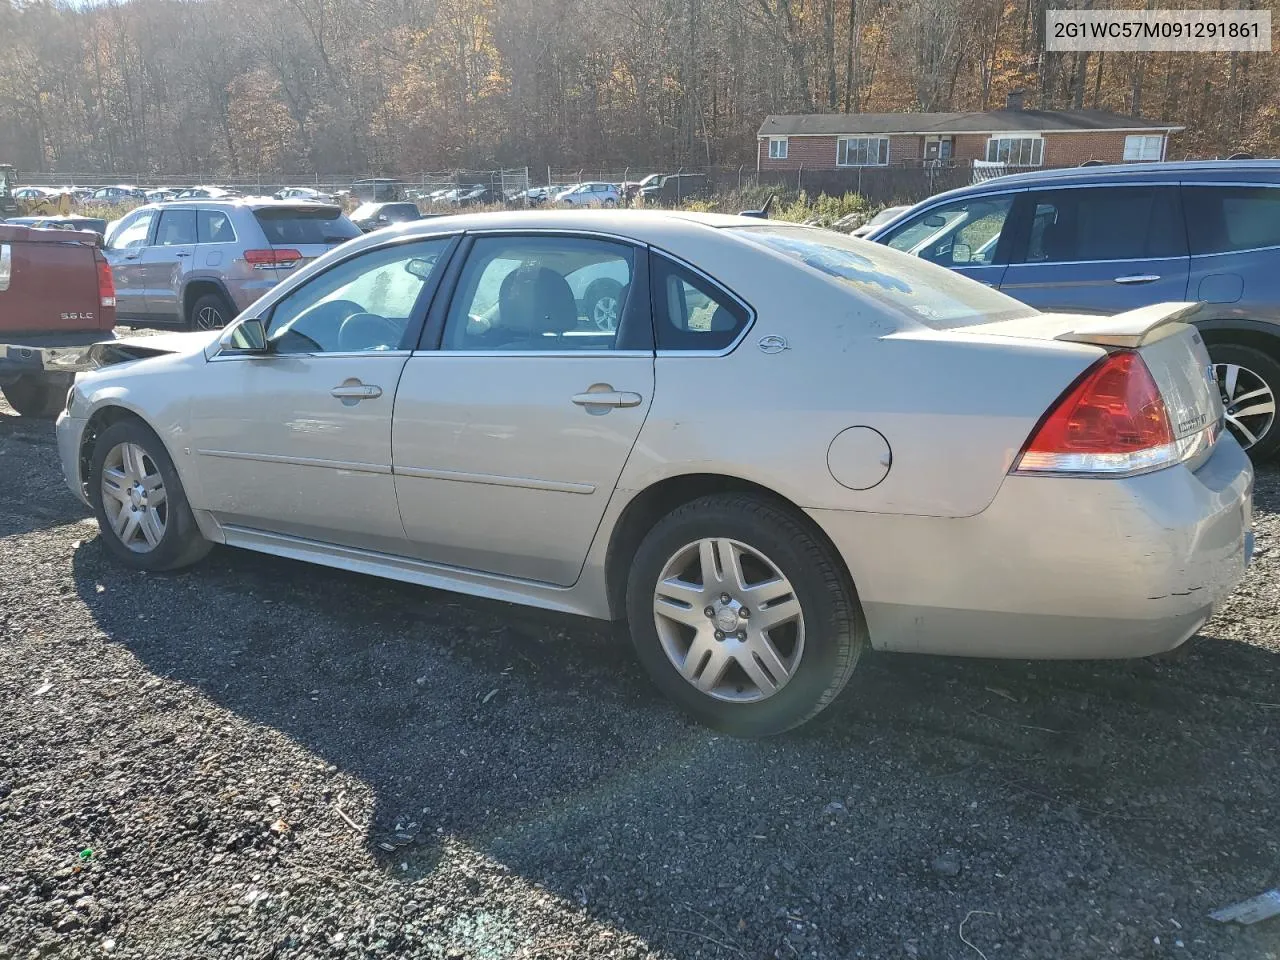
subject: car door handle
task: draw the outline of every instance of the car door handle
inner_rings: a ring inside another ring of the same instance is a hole
[[[357,382],[342,384],[331,389],[331,396],[339,399],[352,400],[374,399],[382,395],[382,387],[375,385],[368,385]]]
[[[124,256],[124,259],[129,260],[135,260],[139,258],[139,254],[128,254]]]
[[[622,408],[639,406],[644,399],[639,393],[605,390],[603,391],[590,391],[574,395],[571,399],[574,404],[582,406],[601,406]]]
[[[1114,282],[1120,284],[1142,284],[1157,281],[1161,279],[1160,275],[1146,274],[1138,274],[1134,275],[1128,275],[1114,278]]]
[[[175,257],[182,258],[188,257],[190,255],[188,252],[184,252],[180,251],[175,253]]]

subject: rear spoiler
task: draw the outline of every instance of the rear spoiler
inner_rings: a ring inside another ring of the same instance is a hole
[[[1203,312],[1205,304],[1197,302],[1166,302],[1146,306],[1107,317],[1090,318],[1076,325],[1070,330],[1055,336],[1056,340],[1122,348],[1137,348],[1156,341],[1175,332],[1173,324],[1193,322]]]

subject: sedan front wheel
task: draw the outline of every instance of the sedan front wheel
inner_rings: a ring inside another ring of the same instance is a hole
[[[805,723],[829,704],[846,684],[864,647],[866,633],[856,595],[838,557],[801,518],[774,501],[752,495],[730,494],[705,497],[676,509],[653,528],[636,553],[628,584],[628,620],[639,658],[664,693],[705,724],[737,736],[767,736]]]

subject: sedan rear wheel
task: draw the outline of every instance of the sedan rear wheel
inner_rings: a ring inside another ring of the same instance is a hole
[[[1214,376],[1223,403],[1227,427],[1255,461],[1260,462],[1274,456],[1280,447],[1280,430],[1276,429],[1276,398],[1280,391],[1280,364],[1258,349],[1235,344],[1219,344],[1210,347]]]
[[[706,724],[739,736],[763,736],[782,732],[809,720],[834,699],[851,675],[865,642],[865,632],[855,592],[837,555],[799,516],[772,500],[751,495],[728,494],[705,497],[677,509],[656,525],[638,549],[628,583],[628,618],[637,653],[659,687],[682,707]]]

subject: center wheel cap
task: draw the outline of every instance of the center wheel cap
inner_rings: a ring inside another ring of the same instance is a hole
[[[714,621],[719,629],[726,633],[737,631],[740,619],[736,602],[731,605],[718,606],[715,614]]]

